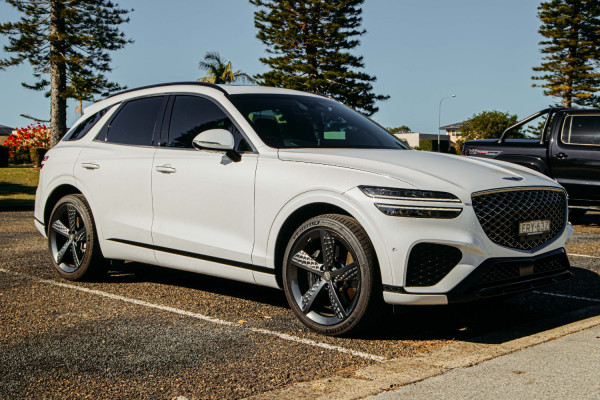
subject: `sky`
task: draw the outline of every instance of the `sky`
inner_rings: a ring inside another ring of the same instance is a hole
[[[462,121],[482,111],[495,110],[515,114],[523,118],[555,102],[552,98],[543,95],[543,89],[532,87],[532,67],[539,65],[541,60],[538,31],[540,23],[537,17],[538,0],[365,0],[363,7],[363,28],[367,31],[354,53],[364,57],[365,72],[375,76],[374,92],[391,96],[389,100],[378,103],[379,109],[372,119],[387,127],[407,125],[415,132],[437,133],[440,99],[453,95],[457,97],[443,100],[441,112],[441,126]],[[217,51],[226,59],[231,60],[234,68],[251,74],[264,73],[267,69],[258,59],[266,55],[264,44],[256,38],[253,15],[255,7],[245,0],[116,0],[121,7],[133,9],[130,22],[121,26],[125,34],[136,42],[112,53],[114,70],[108,75],[110,79],[130,88],[166,82],[195,80],[205,74],[198,67],[198,63],[207,51]],[[21,82],[33,83],[32,70],[28,63],[0,71],[0,126],[21,127],[32,122],[19,115],[26,114],[42,119],[49,119],[50,102],[42,93],[23,88]],[[16,21],[18,13],[4,2],[0,2],[0,22]],[[68,102],[68,126],[76,122],[75,102]],[[0,59],[10,55],[0,49]],[[6,37],[0,37],[2,48],[7,42]]]

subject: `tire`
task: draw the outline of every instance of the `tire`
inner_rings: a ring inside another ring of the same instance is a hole
[[[48,247],[54,267],[58,274],[65,279],[74,281],[85,280],[101,275],[105,263],[101,253],[92,212],[84,196],[80,194],[71,194],[60,199],[55,206],[50,217],[47,229]]]
[[[283,269],[283,281],[286,298],[292,310],[301,322],[312,330],[322,334],[335,336],[355,333],[365,327],[371,319],[377,316],[382,300],[381,282],[374,249],[365,231],[355,219],[344,215],[328,214],[315,217],[302,224],[293,234],[285,251]]]

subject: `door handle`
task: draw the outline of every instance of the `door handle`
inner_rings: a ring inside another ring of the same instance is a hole
[[[86,169],[91,170],[99,169],[100,167],[100,165],[95,162],[91,161],[92,162],[83,162],[81,165],[82,167]]]
[[[559,153],[554,155],[555,158],[559,159],[563,159],[568,157],[569,156],[565,153],[561,152]]]
[[[172,167],[170,164],[166,164],[161,166],[156,166],[155,168],[158,172],[167,174],[174,173],[176,172],[176,168]]]

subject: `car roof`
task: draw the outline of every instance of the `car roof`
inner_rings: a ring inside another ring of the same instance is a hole
[[[193,82],[177,82],[157,84],[130,89],[112,95],[105,99],[95,103],[85,108],[84,115],[85,116],[126,100],[138,97],[154,95],[163,93],[188,92],[206,93],[207,89],[214,92],[215,94],[220,92],[226,96],[230,95],[245,94],[282,94],[314,96],[323,97],[319,94],[305,92],[289,89],[252,85],[219,85],[208,83],[191,81]]]

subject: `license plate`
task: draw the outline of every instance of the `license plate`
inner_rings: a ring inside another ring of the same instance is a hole
[[[528,236],[539,235],[550,231],[550,220],[533,220],[531,221],[527,221],[519,223],[519,236]]]

